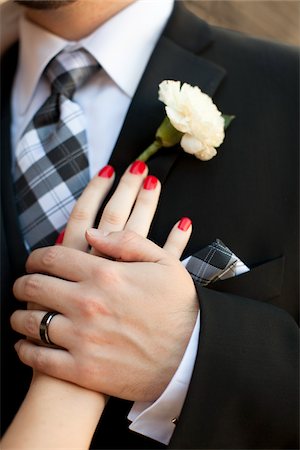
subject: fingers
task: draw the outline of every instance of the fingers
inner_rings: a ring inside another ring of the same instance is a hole
[[[15,348],[20,359],[23,363],[39,371],[51,376],[60,378],[69,381],[73,382],[72,374],[76,373],[75,361],[70,353],[62,349],[54,349],[42,346],[38,346],[27,340],[21,340],[16,343]]]
[[[179,259],[181,256],[189,240],[192,230],[191,219],[184,217],[174,226],[169,235],[163,249],[158,246],[149,240],[144,238],[136,233],[128,230],[121,232],[111,233],[107,234],[101,230],[92,229],[88,229],[86,233],[86,238],[90,245],[99,252],[117,260],[140,262],[157,262],[165,258],[167,253]]]
[[[138,195],[135,205],[126,225],[125,228],[127,230],[133,231],[143,237],[147,237],[158,203],[161,187],[159,180],[155,177],[150,175],[146,177]]]
[[[46,247],[35,250],[28,257],[26,264],[26,271],[29,273],[40,273],[52,275],[71,281],[80,281],[90,277],[95,264],[101,264],[100,259],[96,262],[93,256],[75,249],[67,248],[63,246],[54,246],[50,247]]]
[[[192,223],[190,219],[186,217],[177,222],[171,231],[163,248],[170,254],[175,257],[179,259],[181,256],[190,238],[192,231]]]
[[[47,311],[27,310],[16,310],[11,317],[11,327],[17,332],[29,338],[39,341],[41,340],[40,335],[40,324]],[[71,337],[73,332],[73,328],[70,321],[64,316],[61,313],[53,317],[48,327],[48,335],[52,343],[60,347],[64,347],[69,349],[72,345]]]
[[[115,175],[112,166],[107,165],[94,177],[92,179],[84,190],[74,206],[65,230],[63,234],[59,238],[57,243],[63,243],[64,246],[84,251],[87,251],[88,246],[84,236],[84,233],[86,229],[93,226],[96,218],[97,213],[108,193],[113,183]]]
[[[79,298],[81,292],[78,292],[78,283],[74,283],[45,275],[37,274],[23,276],[17,279],[14,284],[13,289],[14,296],[21,301],[39,303],[43,309],[56,311],[61,313],[66,314],[75,307],[76,299]]]
[[[64,313],[65,304],[71,304],[79,293],[75,287],[77,283],[72,283],[72,281],[98,280],[113,262],[81,251],[59,246],[54,246],[38,249],[32,252],[27,261],[26,267],[28,272],[35,273],[17,279],[14,285],[14,294],[20,300],[37,303],[56,311]],[[165,259],[168,254],[179,258],[188,242],[191,232],[191,220],[184,217],[172,230],[163,249],[152,242],[131,231],[125,230],[107,235],[100,230],[90,229],[86,231],[86,238],[89,244],[101,253],[116,260],[143,262],[157,262]],[[54,278],[42,274],[54,275]]]
[[[148,171],[148,169],[145,163],[141,161],[135,161],[126,171],[122,177],[113,195],[107,204],[103,212],[98,228],[106,232],[110,232],[123,230],[130,214],[137,197],[139,191]]]
[[[99,229],[106,232],[119,231],[126,228],[146,237],[153,219],[157,206],[161,187],[157,178],[153,176],[147,176],[148,169],[145,163],[141,161],[135,161],[126,171],[122,177],[114,193],[105,208],[99,223]],[[90,182],[77,201],[73,209],[66,228],[59,236],[56,243],[83,251],[87,251],[88,247],[84,234],[85,230],[93,226],[99,209],[112,185],[114,178],[114,169],[110,166],[105,166]],[[95,254],[94,248],[90,253]]]
[[[158,262],[166,257],[166,252],[160,247],[151,241],[140,236],[134,232],[126,230],[118,232],[113,232],[107,235],[103,230],[90,229],[86,231],[86,238],[90,245],[95,248],[95,250],[112,258],[120,261],[135,262]]]

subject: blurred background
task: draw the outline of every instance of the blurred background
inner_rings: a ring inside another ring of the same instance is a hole
[[[243,32],[247,34],[298,46],[300,45],[300,0],[175,0],[178,1],[183,1],[190,10],[211,24]],[[16,24],[18,16],[18,9],[12,0],[0,0],[0,54],[16,39]],[[164,1],[162,0],[155,0],[158,2]]]
[[[215,25],[243,32],[247,34],[280,41],[289,44],[300,46],[300,1],[296,0],[192,0],[185,0],[185,3],[188,8],[208,22]]]

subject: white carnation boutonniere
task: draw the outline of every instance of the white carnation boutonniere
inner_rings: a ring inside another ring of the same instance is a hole
[[[180,142],[181,146],[184,151],[193,155],[200,160],[205,161],[212,159],[217,153],[216,149],[221,145],[225,137],[225,131],[235,116],[223,115],[218,109],[209,96],[201,91],[199,87],[190,85],[185,83],[181,86],[180,81],[166,80],[160,83],[158,97],[165,105],[166,116],[159,128],[156,130],[155,141],[136,159],[146,161],[161,148],[166,147],[172,147]]]

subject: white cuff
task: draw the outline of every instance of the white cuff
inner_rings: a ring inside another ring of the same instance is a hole
[[[154,403],[146,402],[135,402],[128,415],[128,419],[132,422],[129,427],[132,430],[162,443],[167,445],[171,438],[175,428],[176,419],[178,419],[182,409],[186,396],[190,382],[194,367],[197,352],[200,329],[200,313],[199,311],[195,326],[188,345],[181,362],[176,372],[165,390],[159,398]]]

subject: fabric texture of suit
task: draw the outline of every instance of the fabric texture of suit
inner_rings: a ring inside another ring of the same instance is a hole
[[[213,98],[219,109],[225,114],[234,114],[236,118],[226,132],[225,140],[214,159],[205,163],[185,153],[178,147],[161,151],[149,161],[149,170],[161,180],[163,187],[159,206],[150,234],[151,239],[162,245],[173,224],[182,216],[189,216],[193,222],[193,234],[183,257],[190,255],[219,237],[250,267],[251,271],[233,279],[215,282],[210,288],[197,287],[201,311],[201,332],[195,368],[186,400],[177,426],[170,443],[170,448],[298,448],[298,326],[298,138],[299,92],[298,53],[295,48],[247,37],[238,33],[210,26],[187,11],[179,2],[175,2],[174,11],[154,51],[134,97],[110,161],[119,175],[153,139],[154,134],[164,115],[164,107],[157,97],[158,84],[165,79],[173,79],[196,85]],[[18,337],[10,330],[9,315],[21,305],[12,297],[11,288],[14,279],[23,273],[26,254],[18,227],[11,177],[10,116],[10,93],[17,60],[17,45],[4,56],[1,92],[1,196],[2,208],[1,257],[2,281],[2,430],[6,429],[26,392],[31,372],[19,362],[12,346]],[[160,448],[164,446],[129,431],[126,417],[131,403],[111,398],[95,434],[91,448]]]

